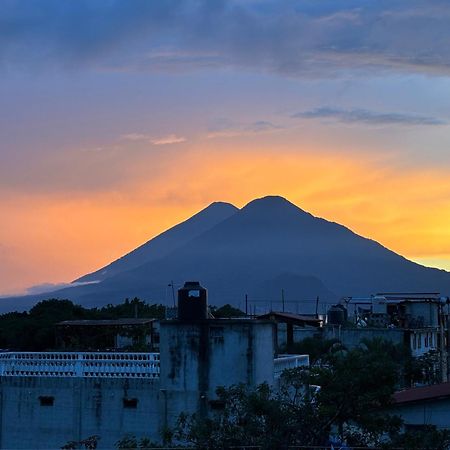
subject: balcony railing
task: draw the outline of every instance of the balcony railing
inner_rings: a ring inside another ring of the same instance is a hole
[[[16,376],[23,377],[27,376],[42,377],[95,377],[118,378],[159,378],[160,368],[159,353],[118,353],[84,352],[9,352],[0,354],[0,376]]]
[[[280,355],[274,359],[274,377],[279,378],[284,370],[291,369],[303,366],[309,366],[309,355]]]
[[[5,352],[0,354],[0,376],[33,377],[92,377],[115,378],[160,378],[160,353],[130,353],[96,352]],[[281,355],[274,360],[274,378],[279,377],[284,370],[309,365],[309,355]]]

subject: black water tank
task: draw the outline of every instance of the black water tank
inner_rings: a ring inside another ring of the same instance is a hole
[[[327,323],[331,325],[343,325],[347,319],[347,310],[343,305],[337,304],[339,305],[333,305],[328,311],[328,319]]]
[[[199,282],[195,281],[185,282],[184,286],[178,290],[178,319],[185,321],[193,321],[208,319],[207,290],[201,286]]]

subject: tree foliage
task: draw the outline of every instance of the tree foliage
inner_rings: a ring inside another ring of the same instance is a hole
[[[215,318],[232,318],[241,317],[245,316],[245,313],[239,309],[234,307],[229,304],[224,305],[220,307],[212,306],[210,308],[211,312]]]
[[[50,299],[39,302],[28,312],[13,312],[0,315],[0,348],[5,349],[23,351],[41,351],[55,349],[55,325],[59,322],[66,320],[101,319],[114,319],[138,316],[142,318],[163,318],[165,314],[165,306],[156,304],[148,304],[136,298],[131,301],[127,298],[122,304],[114,305],[107,305],[101,308],[87,308],[74,304],[70,300]]]

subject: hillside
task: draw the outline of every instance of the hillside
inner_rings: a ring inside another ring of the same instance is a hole
[[[279,302],[282,288],[286,299],[292,304],[299,303],[301,311],[311,310],[315,297],[320,296],[322,302],[332,302],[344,295],[367,295],[380,291],[438,291],[446,295],[450,294],[450,273],[441,270],[423,267],[391,251],[375,241],[361,237],[342,225],[313,216],[281,197],[266,197],[251,202],[239,211],[229,204],[228,210],[231,214],[202,232],[183,236],[171,247],[164,248],[162,235],[145,244],[147,249],[158,249],[147,261],[128,270],[119,271],[119,262],[114,263],[115,274],[95,284],[68,288],[52,293],[52,297],[61,296],[88,306],[119,302],[126,298],[139,297],[151,302],[171,303],[172,299],[167,287],[172,279],[176,285],[180,285],[186,280],[200,280],[209,290],[210,302],[217,305],[228,303],[241,307],[245,293],[253,302]],[[41,295],[27,298],[22,300],[32,302],[46,297]]]

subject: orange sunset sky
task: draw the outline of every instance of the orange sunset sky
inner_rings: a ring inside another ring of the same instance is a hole
[[[33,285],[68,282],[115,259],[215,201],[226,201],[241,207],[254,198],[272,194],[282,196],[315,215],[344,225],[419,263],[450,270],[450,99],[449,54],[428,30],[450,34],[440,17],[450,14],[450,7],[434,0],[425,8],[419,3],[394,2],[363,9],[353,3],[323,2],[321,7],[300,1],[295,8],[288,2],[232,2],[213,8],[206,3],[181,2],[184,6],[178,14],[139,3],[117,23],[117,2],[99,2],[96,8],[89,8],[87,3],[53,3],[44,11],[37,3],[25,10],[7,5],[0,6],[17,30],[7,38],[0,58],[1,134],[0,154],[0,295],[23,293]],[[54,24],[57,16],[62,28],[72,30],[63,34]],[[411,33],[422,35],[419,43]],[[34,23],[29,30],[23,24]],[[113,23],[114,34],[107,25]]]

